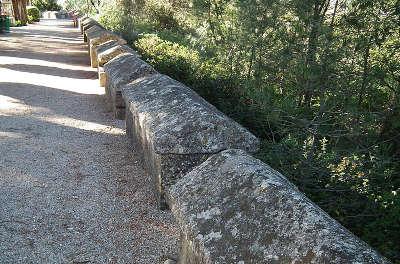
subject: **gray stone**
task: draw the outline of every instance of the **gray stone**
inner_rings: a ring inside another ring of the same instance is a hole
[[[83,24],[84,24],[86,19],[88,19],[88,16],[87,15],[83,15],[79,17],[78,20],[78,26],[81,33],[82,35],[83,33]]]
[[[106,75],[106,96],[108,100],[115,117],[115,118],[120,119],[125,119],[125,104],[121,92],[121,87],[129,82],[141,77],[152,74],[156,72],[153,67],[148,64],[140,59],[137,55],[133,54],[121,54],[108,62],[104,66],[104,71]]]
[[[96,49],[97,54],[99,54],[111,48],[119,45],[117,40],[110,40],[98,46]],[[98,68],[98,75],[100,86],[101,87],[105,87],[106,83],[106,75],[104,71],[103,64],[101,66],[99,63]]]
[[[164,191],[195,166],[203,162],[211,155],[230,148],[238,148],[253,153],[257,151],[259,146],[259,140],[247,130],[212,106],[193,91],[179,82],[161,74],[155,74],[135,81],[123,87],[123,96],[127,105],[126,118],[126,124],[127,134],[134,146],[143,153],[146,166],[152,175],[158,200],[161,208],[165,208]]]
[[[101,35],[105,31],[107,31],[104,28],[99,25],[95,25],[97,24],[93,25],[89,28],[86,29],[86,26],[84,26],[84,30],[85,42],[87,42],[89,48],[90,42],[90,40]]]
[[[96,51],[99,57],[99,54],[109,49],[119,45],[117,41],[115,40],[110,40],[101,44],[96,47]],[[100,65],[98,66],[104,66],[102,65],[98,64]]]
[[[111,48],[119,45],[117,41],[113,40],[111,40],[104,43],[103,43],[96,48],[96,53],[99,54]],[[100,87],[105,87],[106,83],[106,75],[104,71],[103,64],[100,65],[99,61],[97,59],[98,65],[98,76],[100,84]],[[97,58],[99,57],[97,54]]]
[[[98,73],[99,83],[100,87],[105,87],[107,83],[107,76],[105,72],[103,67],[98,67]]]
[[[98,58],[98,62],[99,66],[102,66],[108,62],[112,59],[121,54],[128,53],[138,56],[138,55],[133,49],[126,45],[116,45],[107,49],[104,49],[100,51],[99,49],[97,50]]]
[[[83,16],[85,17],[82,17],[81,21],[81,25],[84,26],[91,24],[97,24],[98,22],[92,18],[87,16]]]
[[[385,259],[338,223],[312,202],[282,175],[260,161],[239,150],[227,150],[211,157],[186,175],[167,191],[167,198],[173,212],[181,228],[181,244],[180,263],[190,264],[215,263],[347,263],[389,263]]]
[[[84,41],[85,43],[88,42],[87,35],[88,34],[86,34],[88,30],[95,26],[98,27],[102,28],[104,31],[104,28],[96,21],[90,18],[91,19],[85,20],[85,21],[82,27],[82,33],[84,36]]]
[[[91,66],[94,68],[98,67],[98,58],[97,47],[104,43],[105,43],[112,40],[117,42],[119,44],[127,44],[126,40],[125,40],[118,35],[111,32],[112,31],[105,30],[104,31],[100,31],[97,35],[92,38],[89,39],[89,48],[90,52]]]

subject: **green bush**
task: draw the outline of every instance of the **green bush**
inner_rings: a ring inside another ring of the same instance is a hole
[[[39,22],[40,20],[40,12],[38,8],[34,6],[27,6],[27,9],[28,23]]]
[[[99,22],[106,28],[120,34],[130,43],[131,43],[135,40],[137,36],[133,27],[134,25],[132,17],[126,14],[127,11],[123,9],[120,5],[115,4],[113,5],[109,4],[109,5],[106,4],[101,7],[101,14],[99,18]]]
[[[231,78],[221,65],[219,65],[214,61],[203,58],[197,50],[181,44],[162,39],[157,34],[142,34],[134,44],[140,54],[159,71],[172,77],[184,83],[192,88],[203,97],[222,110],[226,110],[227,114],[233,114],[238,108],[240,97],[238,96],[239,92],[239,87],[235,79]]]
[[[179,44],[164,40],[154,34],[143,34],[135,44],[135,47],[144,55],[146,59],[161,71],[175,78],[182,80],[187,80],[191,78],[197,68],[199,68],[199,55],[197,51],[188,48]]]
[[[302,115],[301,111],[293,107],[295,100],[288,96],[285,101],[280,100],[280,95],[253,82],[241,80],[238,76],[232,76],[225,66],[218,61],[208,57],[204,57],[194,48],[184,44],[183,36],[164,34],[167,30],[153,34],[142,34],[134,44],[137,51],[160,72],[168,75],[186,84],[219,109],[249,129],[262,140],[262,145],[257,157],[273,167],[281,171],[314,201],[317,201],[322,208],[347,227],[351,227],[353,232],[370,243],[382,252],[394,259],[398,258],[398,247],[395,242],[400,233],[396,228],[399,211],[399,199],[391,193],[386,193],[388,206],[382,207],[362,193],[366,191],[365,183],[358,175],[371,174],[370,184],[379,188],[389,189],[395,181],[383,182],[379,181],[384,167],[388,171],[386,154],[373,153],[374,160],[370,161],[367,155],[354,151],[350,157],[346,151],[329,150],[328,143],[325,138],[320,138],[318,146],[309,147],[310,139],[303,131],[303,124],[299,122],[291,127],[283,125],[292,122],[292,117]],[[355,209],[366,217],[350,216]],[[343,175],[357,175],[352,178],[343,178]],[[337,196],[343,193],[347,193],[338,200]],[[309,152],[317,153],[312,155],[306,154]]]
[[[152,2],[148,3],[148,6],[146,6],[148,11],[149,17],[151,20],[155,22],[156,26],[160,29],[173,29],[178,28],[179,24],[176,18],[172,7],[161,2],[155,1],[157,2]]]
[[[26,22],[25,24],[24,22],[20,20],[16,20],[14,24],[11,26],[17,27],[26,26]]]

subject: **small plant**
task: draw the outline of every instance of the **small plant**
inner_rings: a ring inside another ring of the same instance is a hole
[[[27,24],[25,23],[24,22],[20,20],[16,20],[14,24],[12,25],[15,27],[19,27],[24,26]]]
[[[40,20],[40,12],[38,8],[34,6],[27,6],[27,9],[28,23],[39,22]]]

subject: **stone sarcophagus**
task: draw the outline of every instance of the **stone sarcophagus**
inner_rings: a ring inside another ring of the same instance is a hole
[[[140,59],[136,54],[132,54],[121,54],[108,62],[104,66],[104,71],[106,75],[106,84],[105,88],[106,92],[106,96],[112,111],[113,111],[115,118],[120,119],[125,119],[125,103],[122,97],[122,86],[136,79],[149,75],[156,73],[153,67],[148,64]]]
[[[87,34],[86,34],[89,29],[95,26],[102,28],[103,28],[98,22],[91,18],[86,18],[86,19],[82,21],[81,28],[81,32],[84,36],[84,42],[86,42],[88,41],[87,36]]]
[[[87,21],[88,17],[87,15],[81,15],[78,19],[78,27],[82,35],[83,33],[83,26],[85,22],[86,19]]]
[[[118,42],[114,40],[110,40],[100,45],[96,48],[98,68],[98,73],[101,87],[105,87],[107,82],[106,80],[107,76],[105,73],[104,68],[103,66],[112,59],[122,54],[131,54],[135,55],[139,57],[135,51],[128,46],[126,45],[120,45]]]
[[[97,49],[100,45],[109,41],[116,41],[117,43],[122,45],[127,43],[125,40],[118,35],[111,32],[107,30],[102,30],[104,31],[100,31],[96,34],[93,34],[90,38],[88,37],[89,46],[89,50],[91,62],[91,66],[94,68],[98,68],[98,56]]]
[[[240,150],[227,150],[211,157],[186,175],[167,191],[168,202],[181,230],[181,248],[179,264],[242,263],[316,263],[390,263],[364,243],[352,234],[307,198],[283,176],[265,164]]]
[[[127,54],[132,54],[138,56],[139,56],[133,49],[126,45],[121,45],[118,43],[115,45],[106,49],[97,49],[98,58],[98,62],[99,66],[103,66],[112,59],[122,54],[129,53]]]
[[[97,24],[91,26],[91,27],[84,31],[85,42],[89,43],[88,44],[88,48],[89,48],[90,40],[102,34],[102,32],[107,31],[104,28],[99,25],[95,25]]]
[[[164,197],[165,190],[171,186],[181,177],[197,165],[203,162],[211,155],[230,148],[239,148],[251,153],[257,152],[259,145],[259,140],[251,133],[210,104],[189,88],[167,76],[160,74],[154,74],[137,80],[128,84],[123,87],[123,95],[126,106],[126,123],[127,135],[131,140],[135,148],[142,151],[146,166],[151,174],[161,208],[166,208]]]
[[[111,48],[119,45],[117,41],[115,40],[110,40],[106,42],[99,45],[96,49],[97,57],[99,57],[99,54]],[[100,86],[101,87],[105,87],[106,83],[106,75],[104,71],[103,64],[100,65],[99,61],[97,59],[98,63],[98,75]]]

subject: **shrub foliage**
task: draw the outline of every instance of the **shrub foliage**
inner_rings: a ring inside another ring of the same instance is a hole
[[[32,5],[37,7],[40,11],[58,11],[62,8],[60,7],[62,6],[58,5],[57,0],[32,0]]]
[[[27,9],[28,23],[39,22],[40,20],[40,12],[38,8],[34,6],[28,6]]]

